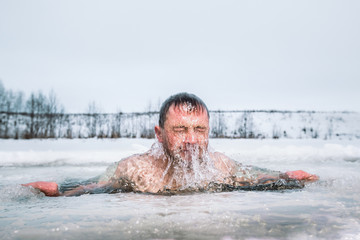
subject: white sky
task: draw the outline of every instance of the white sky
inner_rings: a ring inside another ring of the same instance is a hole
[[[28,94],[32,91],[42,90],[45,94],[53,89],[68,112],[84,112],[91,100],[97,102],[105,112],[125,111],[144,111],[150,100],[154,104],[172,94],[183,91],[194,93],[204,100],[211,110],[275,109],[282,110],[347,110],[360,111],[360,1],[335,0],[263,1],[197,0],[185,1],[144,1],[68,0],[56,1],[0,0],[0,77],[6,89],[21,90]]]

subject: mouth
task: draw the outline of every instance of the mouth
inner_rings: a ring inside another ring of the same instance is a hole
[[[171,155],[180,159],[182,159],[187,162],[198,159],[202,158],[203,155],[206,150],[201,146],[192,144],[186,144],[188,145],[179,146],[175,148],[175,149],[171,151]]]

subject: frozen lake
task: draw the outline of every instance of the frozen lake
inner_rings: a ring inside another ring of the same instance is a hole
[[[0,239],[197,239],[360,239],[360,141],[286,140],[248,140],[210,139],[210,146],[242,163],[282,171],[301,169],[320,176],[320,182],[309,184],[302,190],[269,191],[265,192],[258,191],[248,192],[244,191],[163,196],[129,193],[86,195],[78,197],[69,197],[49,198],[32,192],[19,184],[40,180],[61,182],[69,178],[84,180],[103,173],[108,165],[132,154],[147,151],[154,141],[149,139],[85,140],[0,140]]]

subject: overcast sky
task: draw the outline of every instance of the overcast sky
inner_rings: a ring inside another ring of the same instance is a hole
[[[154,105],[173,94],[183,91],[194,93],[204,100],[210,109],[237,110],[254,109],[303,110],[341,110],[360,111],[360,1],[339,0],[263,1],[194,0],[188,1],[120,1],[66,0],[58,1],[0,0],[0,77],[6,89],[20,90],[26,93],[41,90],[46,93],[53,89],[68,112],[84,112],[90,101],[95,101],[106,112],[124,111],[122,112],[143,111],[151,101]]]

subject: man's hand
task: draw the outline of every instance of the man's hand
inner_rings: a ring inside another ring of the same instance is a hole
[[[58,186],[56,182],[47,182],[39,181],[37,182],[33,182],[25,184],[22,184],[22,186],[30,186],[41,191],[42,192],[47,196],[53,196],[51,197],[60,196],[60,194],[58,190]]]
[[[284,174],[289,178],[298,180],[302,181],[306,181],[311,182],[316,181],[320,178],[316,175],[310,174],[306,172],[301,170],[296,170],[298,171],[289,171]]]

